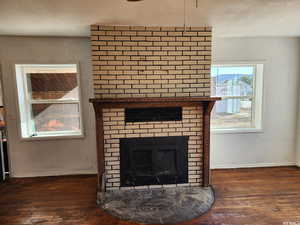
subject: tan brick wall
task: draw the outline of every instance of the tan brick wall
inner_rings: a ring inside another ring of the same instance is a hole
[[[210,96],[210,76],[211,54],[211,27],[187,27],[184,31],[184,27],[164,27],[122,26],[111,26],[91,25],[91,42],[94,88],[95,98],[102,98],[150,97],[183,97]]]
[[[143,122],[125,123],[124,109],[103,109],[104,131],[104,136],[105,144],[104,148],[105,152],[106,184],[108,189],[120,189],[120,157],[119,138],[126,138],[149,137],[180,136],[189,136],[188,147],[188,169],[189,183],[184,185],[201,186],[202,182],[202,153],[203,149],[202,140],[202,116],[203,108],[199,106],[197,107],[183,107],[183,116],[182,121],[147,122]],[[139,188],[146,188],[144,187],[136,187]]]

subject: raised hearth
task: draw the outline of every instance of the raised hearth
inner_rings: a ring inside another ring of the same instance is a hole
[[[105,196],[98,202],[102,209],[116,217],[123,220],[127,220],[145,224],[175,224],[196,218],[200,216],[204,213],[209,210],[214,202],[214,193],[211,187],[204,188],[202,187],[179,187],[177,188],[153,189],[141,190],[108,191]]]

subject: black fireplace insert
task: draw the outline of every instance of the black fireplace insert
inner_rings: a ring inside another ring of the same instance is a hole
[[[120,166],[121,184],[122,187],[130,186],[153,185],[171,184],[188,183],[188,136],[174,136],[172,137],[130,138],[126,138],[120,139],[120,158],[121,168]]]

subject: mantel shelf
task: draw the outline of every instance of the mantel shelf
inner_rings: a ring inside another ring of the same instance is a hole
[[[173,97],[171,98],[118,98],[114,99],[108,98],[96,98],[90,99],[90,102],[94,104],[94,106],[110,108],[135,107],[145,107],[176,106],[192,106],[197,105],[203,103],[213,103],[217,101],[222,99],[219,97]]]

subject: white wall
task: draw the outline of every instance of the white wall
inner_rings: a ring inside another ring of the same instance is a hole
[[[297,91],[299,91],[298,96],[299,97],[298,100],[298,113],[297,111],[298,119],[297,123],[296,140],[296,164],[299,168],[300,166],[300,90]],[[300,86],[300,79],[299,81],[299,88]]]
[[[296,158],[296,164],[299,168],[300,166],[300,153],[299,144],[297,148],[297,152],[296,155],[297,153]],[[298,136],[299,138],[299,134],[298,132]]]
[[[6,105],[9,142],[9,152],[12,176],[16,177],[37,176],[54,175],[71,174],[96,173],[96,155],[94,123],[94,114],[91,106],[88,101],[88,97],[92,97],[93,88],[92,90],[89,38],[58,38],[26,37],[1,37],[0,39],[0,60],[2,67],[3,84],[5,105]],[[83,106],[83,119],[85,131],[85,138],[81,139],[71,139],[44,141],[21,141],[18,134],[17,111],[17,100],[15,84],[15,76],[12,72],[12,67],[14,63],[69,63],[71,62],[80,63]]]
[[[215,62],[224,61],[265,61],[264,70],[264,88],[263,121],[263,132],[259,133],[227,134],[212,134],[211,142],[212,150],[212,168],[266,166],[289,165],[295,164],[295,146],[296,136],[295,136],[297,116],[298,83],[300,59],[299,55],[300,51],[300,42],[298,38],[221,38],[214,41],[213,52],[213,58]]]
[[[6,104],[9,135],[9,150],[11,162],[12,175],[16,177],[73,174],[96,173],[96,157],[94,116],[92,108],[87,99],[92,96],[92,91],[89,39],[83,38],[1,37],[0,39],[0,62],[2,66],[3,78],[4,100]],[[229,134],[212,134],[212,168],[233,167],[264,166],[286,165],[295,164],[295,141],[299,64],[300,60],[299,53],[299,38],[222,38],[214,40],[213,53],[213,61],[250,61],[265,60],[264,75],[265,92],[264,97],[264,119],[263,123],[264,129],[262,133]],[[14,75],[11,70],[12,63],[33,63],[38,61],[48,63],[63,63],[73,61],[80,62],[83,104],[83,118],[86,135],[84,139],[73,139],[49,141],[40,141],[22,142],[18,136],[17,107]],[[300,153],[298,157],[300,165]]]
[[[300,138],[297,138],[297,142],[295,143],[297,143],[296,150],[296,164],[299,168],[300,166],[300,140],[299,140]],[[300,120],[299,122],[300,116],[298,111],[298,126],[297,137],[299,137],[300,135]]]

